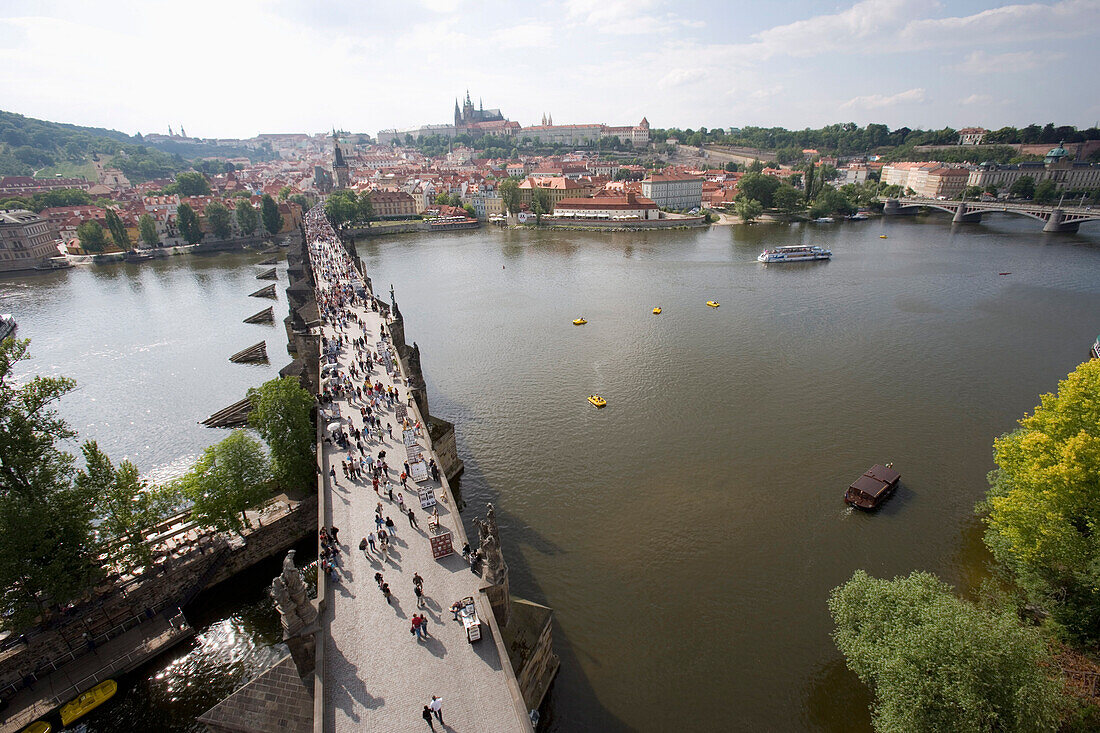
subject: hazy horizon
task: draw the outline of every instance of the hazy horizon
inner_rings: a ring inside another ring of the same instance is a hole
[[[1091,127],[1100,119],[1100,76],[1086,72],[1100,61],[1100,0],[1015,4],[962,0],[948,4],[913,0],[866,0],[836,4],[807,0],[773,4],[654,0],[543,0],[523,5],[436,0],[363,4],[345,0],[303,5],[286,0],[196,1],[183,8],[113,0],[90,5],[64,0],[46,0],[27,13],[9,7],[0,19],[0,57],[12,71],[0,83],[3,108],[29,117],[144,134],[185,128],[192,137],[251,137],[259,133],[316,132],[337,128],[374,135],[381,129],[450,123],[455,99],[466,94],[527,127],[549,112],[557,124],[635,124],[645,115],[653,127],[814,127],[843,122],[929,129],[1045,123]]]

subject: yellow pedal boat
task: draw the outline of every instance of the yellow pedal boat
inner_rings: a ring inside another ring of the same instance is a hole
[[[579,318],[572,321],[573,325],[577,325],[577,326],[586,324],[587,320],[583,318]]]
[[[717,302],[712,300],[706,301],[706,305],[713,308],[717,308],[721,305]]]
[[[879,235],[879,238],[885,239],[888,238],[887,235],[883,234],[884,235]]]
[[[587,398],[589,402],[598,408],[602,408],[607,404],[606,400],[598,395],[592,395]]]
[[[108,680],[97,685],[60,708],[60,714],[63,726],[67,726],[73,722],[113,697],[117,690],[117,683],[113,680]]]
[[[652,311],[653,314],[657,315],[661,314],[662,310],[660,307],[654,307]]]
[[[23,729],[22,733],[51,733],[52,729],[52,725],[46,721],[38,721]]]

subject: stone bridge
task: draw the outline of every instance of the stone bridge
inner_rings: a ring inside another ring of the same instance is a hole
[[[886,198],[884,205],[884,215],[916,214],[921,207],[934,208],[953,214],[953,223],[980,223],[983,213],[1004,213],[1028,217],[1044,222],[1043,232],[1076,232],[1082,222],[1100,221],[1100,208],[1065,206],[1044,206],[1040,204],[944,200],[920,197]]]

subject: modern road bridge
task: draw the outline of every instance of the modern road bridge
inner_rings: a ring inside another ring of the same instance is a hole
[[[1017,203],[943,200],[923,197],[886,198],[884,205],[883,215],[893,215],[916,214],[922,207],[938,209],[953,214],[953,223],[979,223],[984,213],[1004,213],[1028,217],[1044,222],[1043,232],[1076,232],[1082,222],[1100,221],[1100,208],[1065,206],[1046,206],[1028,203]]]

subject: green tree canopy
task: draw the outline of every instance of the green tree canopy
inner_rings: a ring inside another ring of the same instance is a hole
[[[1020,428],[994,441],[995,470],[989,475],[991,484],[986,502],[978,506],[988,527],[984,539],[1000,564],[1011,571],[1031,602],[1052,613],[1054,619],[1070,636],[1094,643],[1100,639],[1100,359],[1085,362],[1058,384],[1057,394],[1044,394],[1034,413],[1019,420]]]
[[[257,228],[259,224],[259,214],[249,201],[241,199],[237,203],[235,209],[238,225],[242,233],[246,235],[251,235]]]
[[[124,251],[131,249],[131,243],[125,227],[117,213],[113,209],[107,208],[105,217],[107,228],[115,245],[120,249]]]
[[[520,205],[520,196],[518,184],[514,179],[510,178],[501,182],[499,190],[503,205],[509,214],[514,214],[519,211]]]
[[[760,202],[753,199],[739,199],[735,204],[735,209],[737,214],[744,223],[751,223],[763,213],[764,208]]]
[[[231,214],[227,207],[222,203],[218,201],[212,201],[204,208],[204,214],[213,234],[219,239],[225,239],[229,237],[232,232],[232,225]]]
[[[781,183],[772,196],[773,207],[779,211],[786,214],[791,215],[796,213],[802,209],[802,193],[789,184],[785,183]]]
[[[541,223],[541,216],[552,212],[552,206],[549,194],[546,190],[540,188],[533,191],[532,196],[531,211],[536,214],[536,223]]]
[[[1054,203],[1057,199],[1057,188],[1055,182],[1049,179],[1045,179],[1037,184],[1034,188],[1034,199],[1037,203],[1044,204],[1049,204]]]
[[[852,579],[832,592],[828,603],[836,628],[833,636],[849,667],[874,692],[873,719],[875,729],[884,733],[970,733],[975,732],[1026,733],[1058,730],[1062,701],[1059,682],[1048,677],[1049,652],[1038,630],[1021,626],[1014,611],[987,611],[956,597],[948,586],[929,573],[915,572],[907,577],[881,581],[857,570]]]
[[[1030,198],[1034,195],[1035,189],[1035,184],[1034,179],[1030,176],[1022,176],[1013,183],[1009,190],[1011,195],[1024,198]]]
[[[209,195],[211,191],[209,184],[205,176],[201,173],[194,171],[186,171],[176,175],[176,183],[178,195],[187,197]]]
[[[73,456],[58,449],[56,443],[76,435],[57,414],[54,405],[76,386],[72,380],[61,377],[21,377],[13,373],[17,364],[29,358],[29,341],[9,338],[0,342],[0,525],[0,606],[12,610],[11,625],[22,629],[51,606],[64,604],[80,596],[98,577],[92,526],[95,498],[73,482]]]
[[[283,218],[278,209],[277,205],[270,195],[265,194],[262,198],[261,205],[261,217],[263,225],[267,232],[272,236],[276,235],[281,231],[283,224]]]
[[[180,233],[188,244],[196,244],[204,237],[197,215],[190,205],[182,203],[178,206],[177,213],[177,223]]]
[[[738,183],[738,199],[757,200],[765,209],[773,207],[773,195],[780,185],[779,179],[773,176],[764,175],[758,172],[746,173]]]
[[[316,488],[316,461],[315,454],[316,432],[311,416],[314,400],[308,391],[303,389],[296,378],[284,377],[271,380],[257,388],[249,389],[248,395],[252,408],[248,422],[264,439],[270,449],[272,472],[275,482],[284,489],[290,491],[312,490]]]
[[[285,202],[292,193],[294,189],[289,185],[281,188],[278,192],[277,196],[279,202]]]
[[[104,228],[95,220],[90,220],[82,223],[77,227],[77,236],[80,241],[81,246],[85,251],[94,253],[101,252],[106,248],[107,243],[107,239]]]
[[[268,462],[260,443],[242,430],[235,430],[226,438],[205,450],[194,466],[180,481],[180,488],[184,496],[192,502],[192,519],[201,525],[224,531],[240,532],[251,525],[245,511],[260,506],[271,494],[269,483],[270,477]]]
[[[371,222],[375,217],[371,196],[369,191],[361,191],[357,199],[358,209],[358,216],[361,221]]]
[[[101,451],[95,441],[86,441],[82,447],[86,467],[76,474],[76,485],[88,495],[96,497],[96,508],[100,521],[98,529],[109,558],[125,569],[148,566],[151,560],[151,548],[145,541],[145,531],[169,514],[173,507],[173,497],[166,491],[153,486],[140,477],[137,467],[126,459],[116,468],[106,454]]]
[[[354,192],[346,190],[338,190],[329,195],[324,204],[324,209],[326,216],[334,228],[338,228],[342,225],[357,220],[360,212],[359,202]]]
[[[143,214],[139,220],[139,229],[141,241],[150,247],[155,247],[159,245],[159,237],[155,221],[150,214]]]

